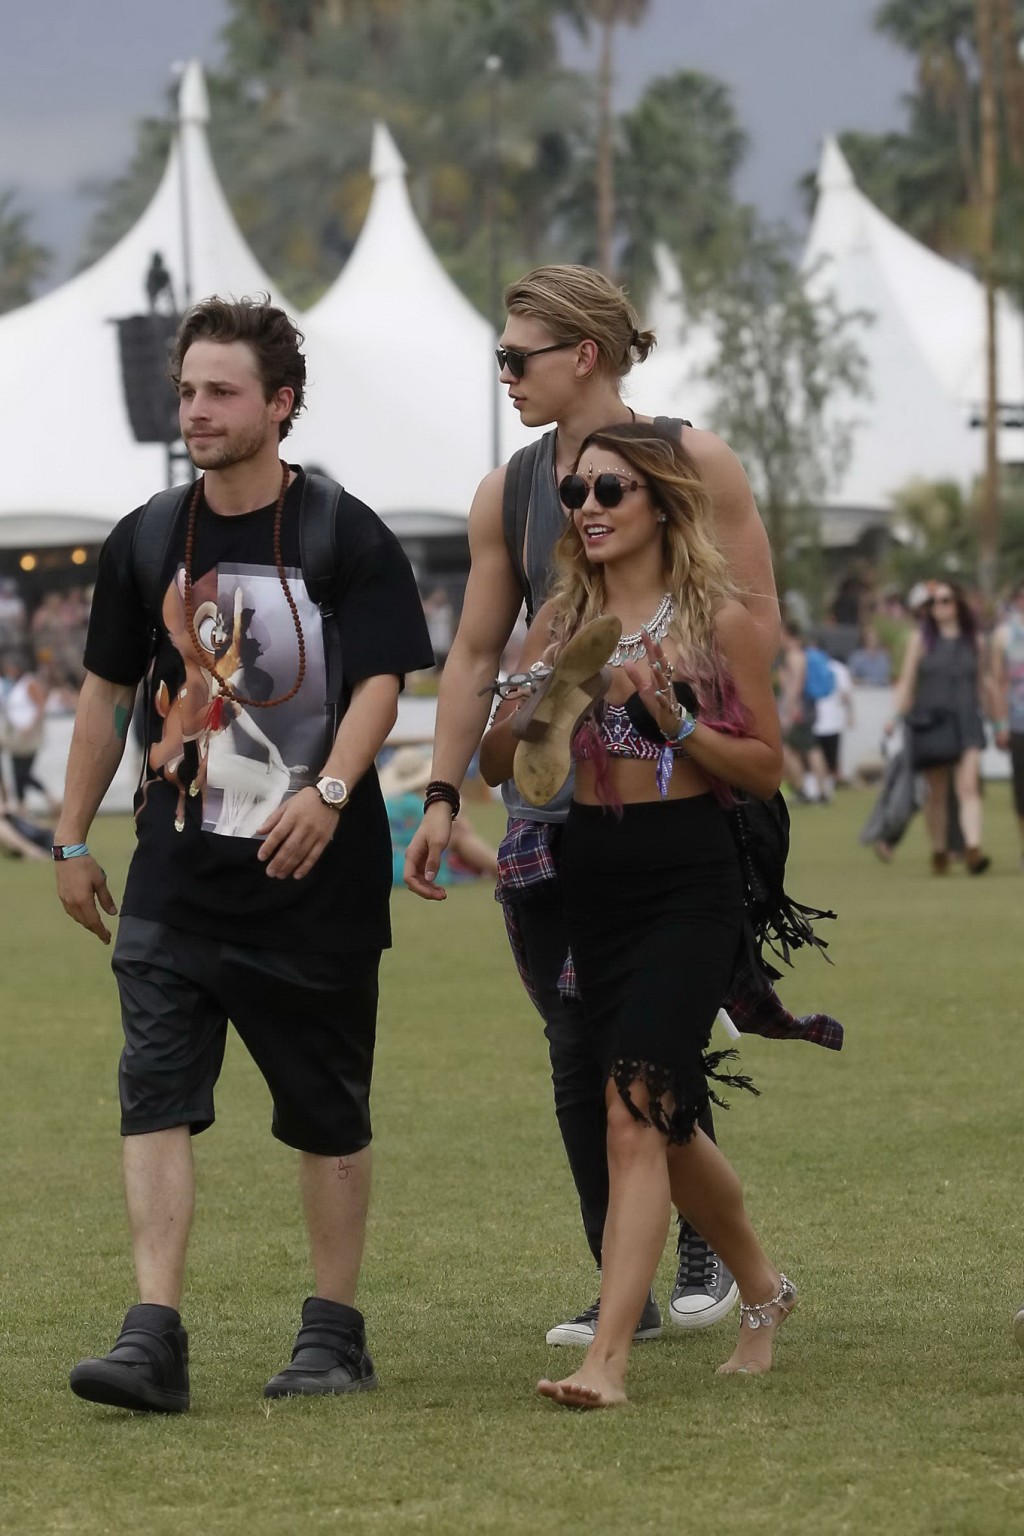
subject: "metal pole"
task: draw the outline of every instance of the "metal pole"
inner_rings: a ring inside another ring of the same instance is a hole
[[[489,141],[487,197],[486,201],[489,256],[488,305],[496,339],[499,333],[500,287],[500,255],[498,211],[499,205],[499,89],[502,60],[496,55],[489,55],[484,64],[489,77]],[[492,376],[491,412],[492,464],[496,468],[502,461],[500,420],[501,394],[499,372],[495,370]]]
[[[186,152],[185,124],[181,112],[181,92],[179,91],[178,103],[177,132],[179,167],[179,191],[182,258],[183,311],[187,311],[192,303],[191,230]]]

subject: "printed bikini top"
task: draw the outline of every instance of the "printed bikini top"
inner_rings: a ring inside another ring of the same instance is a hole
[[[627,704],[617,705],[604,702],[596,712],[595,724],[598,736],[610,757],[648,761],[657,761],[664,745],[664,738],[659,731],[657,741],[640,733],[632,721]],[[631,696],[639,701],[638,695]]]
[[[658,762],[665,744],[665,738],[637,692],[633,692],[621,706],[600,701],[588,722],[609,757]],[[700,713],[697,699],[691,687],[682,681],[672,685],[680,702],[693,715]],[[574,743],[574,754],[578,760],[588,760],[590,756],[589,732],[582,730]]]

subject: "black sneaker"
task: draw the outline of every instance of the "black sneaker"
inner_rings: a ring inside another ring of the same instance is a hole
[[[84,1400],[140,1412],[186,1412],[190,1405],[188,1362],[188,1337],[177,1312],[170,1308],[146,1304],[130,1307],[115,1346],[104,1357],[84,1359],[72,1369],[69,1379],[71,1389]]]
[[[739,1300],[738,1287],[730,1271],[693,1228],[687,1222],[680,1222],[678,1245],[678,1269],[669,1309],[670,1320],[677,1327],[693,1330],[709,1327],[725,1318]]]
[[[379,1385],[373,1362],[365,1348],[365,1328],[363,1316],[356,1309],[318,1297],[308,1297],[303,1305],[302,1318],[289,1366],[273,1377],[264,1388],[264,1398],[279,1398],[294,1395],[328,1395],[374,1390]]]
[[[577,1316],[550,1329],[546,1335],[546,1344],[551,1345],[579,1345],[588,1346],[594,1337],[600,1305],[600,1296],[594,1303]],[[651,1290],[633,1337],[634,1343],[657,1339],[662,1335],[662,1319],[659,1306]]]

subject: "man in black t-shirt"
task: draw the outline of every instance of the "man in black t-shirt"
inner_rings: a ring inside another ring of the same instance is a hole
[[[121,758],[138,685],[150,669],[145,761],[136,807],[138,845],[130,866],[113,958],[125,1038],[119,1073],[124,1179],[139,1295],[111,1352],[75,1366],[70,1386],[82,1398],[137,1410],[184,1411],[189,1405],[187,1337],[178,1312],[194,1198],[191,1136],[210,1125],[229,1018],[272,1090],[274,1135],[300,1152],[301,1187],[313,1258],[315,1293],[306,1300],[291,1363],[266,1384],[266,1397],[368,1390],[377,1384],[361,1314],[354,1307],[370,1184],[370,1089],[381,950],[389,946],[390,838],[373,762],[394,723],[403,675],[433,662],[413,574],[396,539],[364,504],[341,492],[334,513],[335,568],[324,619],[303,582],[299,530],[306,484],[302,469],[281,463],[278,446],[303,403],[305,368],[298,332],[283,312],[263,302],[210,299],[185,315],[172,362],[183,438],[203,479],[179,500],[157,584],[159,602],[148,601],[138,547],[142,507],[119,522],[104,546],[95,591],[64,801],[54,847],[59,895],[68,915],[109,944],[101,912],[117,913],[104,873],[86,847],[89,828]],[[340,660],[340,678],[327,679],[326,651]]]

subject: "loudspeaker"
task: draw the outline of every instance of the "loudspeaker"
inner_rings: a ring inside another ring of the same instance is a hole
[[[179,316],[154,312],[115,320],[118,332],[123,390],[132,432],[138,442],[169,444],[177,441],[180,435],[178,420],[178,398],[167,372],[170,353],[179,323]]]

